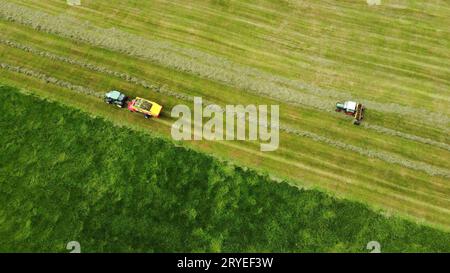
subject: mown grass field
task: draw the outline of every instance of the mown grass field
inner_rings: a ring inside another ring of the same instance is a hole
[[[260,153],[256,142],[192,142],[185,145],[288,180],[298,186],[321,189],[334,195],[360,201],[418,222],[446,230],[450,230],[450,140],[449,136],[450,36],[450,4],[446,1],[385,0],[381,6],[370,7],[363,1],[224,1],[84,1],[81,7],[68,7],[64,1],[49,0],[37,1],[0,1],[0,81],[73,105],[122,125],[169,136],[172,120],[167,111],[160,120],[149,121],[103,104],[98,96],[109,89],[120,89],[130,95],[147,97],[159,102],[169,109],[179,103],[190,104],[193,95],[202,96],[205,100],[219,104],[279,104],[282,128],[280,148],[274,153]],[[363,101],[368,107],[366,121],[359,127],[353,126],[348,118],[333,111],[335,101],[351,99]]]
[[[293,187],[284,182],[275,184],[270,178],[192,150],[176,146],[165,138],[117,126],[100,118],[94,118],[78,110],[22,93],[12,87],[0,86],[1,133],[0,168],[0,252],[68,252],[65,245],[71,241],[79,241],[82,252],[309,252],[370,252],[366,248],[367,242],[379,240],[383,252],[450,252],[450,233],[415,224],[397,217],[387,217],[373,211],[363,204],[335,198],[316,190],[304,190]]]

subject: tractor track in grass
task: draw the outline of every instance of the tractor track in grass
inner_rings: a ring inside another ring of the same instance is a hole
[[[280,126],[280,130],[313,140],[322,143],[329,145],[336,148],[351,151],[367,157],[378,159],[389,163],[393,163],[413,170],[422,171],[430,175],[435,176],[450,177],[450,172],[446,169],[430,165],[426,163],[409,160],[390,153],[379,151],[366,149],[353,145],[330,139],[308,131],[284,127]],[[98,98],[102,98],[103,94],[87,88],[78,85],[74,85],[68,82],[60,80],[42,73],[23,67],[10,65],[6,63],[0,63],[0,68],[33,77],[46,82],[84,94],[94,96]]]
[[[276,77],[259,70],[239,65],[225,59],[192,49],[184,49],[173,45],[167,42],[160,42],[147,39],[115,29],[103,29],[88,23],[81,24],[78,20],[65,16],[53,16],[41,11],[35,11],[20,5],[0,1],[0,16],[9,21],[29,26],[36,30],[59,35],[79,42],[83,42],[161,64],[161,65],[193,74],[245,90],[254,94],[261,95],[295,105],[303,105],[327,112],[333,111],[329,107],[334,104],[337,93],[318,88],[314,89],[310,87],[302,89],[305,93],[301,93],[297,90],[278,84],[277,81],[287,81],[282,77]],[[441,127],[445,130],[450,120],[447,115],[395,104],[387,104],[363,100],[364,103],[383,112],[416,118],[422,122],[431,122]],[[319,90],[322,95],[318,95]]]
[[[441,148],[445,150],[450,151],[450,145],[441,142],[435,141],[431,139],[425,138],[418,136],[405,133],[399,131],[368,123],[365,122],[365,123],[360,124],[364,127],[387,135],[396,136],[413,141],[419,142],[421,143],[430,145]]]
[[[154,85],[144,80],[126,73],[109,69],[103,66],[96,65],[91,63],[63,56],[46,51],[41,50],[9,40],[0,38],[0,43],[13,48],[22,50],[29,53],[55,61],[62,62],[78,66],[93,71],[116,77],[132,84],[140,86],[153,91],[187,101],[193,102],[195,97],[170,90],[167,86],[160,86]],[[364,127],[383,134],[397,136],[409,140],[441,148],[450,151],[450,145],[417,136],[404,133],[377,125],[371,125],[366,122],[362,124]],[[300,130],[281,125],[279,129],[287,133],[310,138],[323,142],[323,137],[308,131]],[[342,147],[344,143],[333,143],[330,141],[325,141],[328,143],[336,147]],[[361,150],[354,147],[350,147],[350,150],[358,150],[358,153],[362,154]],[[204,100],[204,104],[216,104],[213,102],[208,100]],[[249,120],[253,123],[258,121]]]

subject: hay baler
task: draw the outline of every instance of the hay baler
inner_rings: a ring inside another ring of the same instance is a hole
[[[131,101],[130,101],[128,105],[128,109],[133,112],[138,112],[144,114],[145,119],[146,118],[155,117],[159,117],[160,114],[162,109],[162,106],[156,103],[149,100],[137,97]]]

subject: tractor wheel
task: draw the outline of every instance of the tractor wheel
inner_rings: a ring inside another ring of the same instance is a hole
[[[144,115],[145,118],[148,119],[152,116],[149,115]]]

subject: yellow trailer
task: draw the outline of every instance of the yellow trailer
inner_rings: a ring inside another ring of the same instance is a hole
[[[136,112],[143,113],[146,118],[155,117],[159,117],[160,114],[162,110],[162,106],[156,103],[149,100],[137,97],[137,98],[133,99],[128,105],[128,109],[133,112]]]

